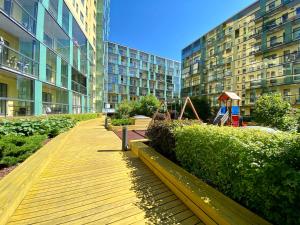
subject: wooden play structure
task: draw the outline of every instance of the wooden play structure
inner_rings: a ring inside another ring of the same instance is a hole
[[[188,96],[186,99],[185,97],[185,102],[181,110],[180,115],[179,114],[178,120],[182,120],[183,119],[183,115],[188,105],[189,106],[190,106],[197,120],[202,123],[202,121],[198,115],[198,114],[190,98]],[[171,116],[169,111],[168,108],[168,102],[162,101],[159,107],[154,114],[150,123],[151,125],[155,120],[155,119],[162,107],[166,110],[165,114],[166,120],[171,120]]]
[[[218,113],[213,122],[214,125],[221,125],[221,126],[225,125],[237,127],[241,124],[239,124],[240,118],[240,107],[239,107],[241,99],[236,93],[232,92],[224,92],[219,96],[218,100],[220,105],[220,109]]]
[[[194,114],[197,119],[197,120],[202,122],[202,121],[199,117],[197,112],[190,98],[188,96],[185,101],[184,105],[182,109],[179,117],[178,120],[182,120],[183,115],[187,105],[189,104],[189,105],[192,109]]]

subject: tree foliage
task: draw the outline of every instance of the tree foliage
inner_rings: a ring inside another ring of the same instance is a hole
[[[142,96],[138,101],[125,101],[121,103],[118,105],[118,109],[116,115],[117,118],[127,118],[131,116],[138,115],[152,116],[159,107],[160,105],[160,101],[153,95]]]
[[[276,93],[275,94],[271,93],[268,94],[265,94],[258,99],[255,104],[255,110],[254,112],[255,116],[254,118],[256,122],[265,126],[269,126],[283,130],[287,131],[288,130],[295,130],[296,128],[296,119],[292,116],[290,115],[291,113],[292,108],[289,102],[284,100],[283,99],[281,95]]]

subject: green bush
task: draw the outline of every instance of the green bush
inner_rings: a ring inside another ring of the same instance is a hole
[[[256,122],[261,124],[265,126],[270,126],[285,131],[291,131],[289,130],[295,131],[297,128],[297,122],[294,116],[290,116],[292,108],[289,102],[284,100],[280,94],[276,93],[272,93],[270,94],[264,94],[257,100],[255,104],[255,108],[254,112],[255,116],[254,118]]]
[[[116,115],[116,117],[120,119],[124,118],[128,118],[132,112],[133,111],[133,107],[132,102],[126,101],[124,101],[118,105],[118,109]]]
[[[95,113],[86,113],[84,114],[66,114],[62,116],[61,116],[62,117],[69,118],[77,122],[79,122],[88,120],[95,119],[99,117],[99,114]],[[58,115],[53,116],[56,117],[60,117],[60,116]]]
[[[97,114],[72,114],[68,115],[52,115],[48,117],[33,117],[24,119],[2,120],[0,123],[0,135],[8,135],[13,134],[17,135],[30,136],[37,134],[43,135],[46,134],[51,138],[56,136],[61,133],[66,131],[74,126],[77,122],[92,119],[97,118]]]
[[[261,131],[249,130],[238,128],[197,125],[193,126],[180,127],[175,130],[176,144],[176,158],[185,169],[214,186],[226,195],[236,200],[275,224],[283,224],[290,225],[300,223],[300,136],[281,132],[273,134]]]
[[[157,120],[157,121],[149,126],[146,132],[146,136],[151,140],[150,145],[159,152],[166,157],[175,162],[177,162],[175,154],[175,140],[174,131],[176,128],[192,124],[196,122],[194,122],[189,120],[177,121],[179,120],[169,121],[163,121]]]
[[[112,119],[111,122],[112,125],[115,126],[131,125],[135,124],[134,123],[134,119],[128,118],[125,118],[121,119]]]
[[[159,100],[154,96],[152,95],[147,95],[149,96],[145,96],[141,97],[138,101],[125,101],[119,104],[118,107],[116,114],[116,118],[120,119],[125,118],[127,118],[131,116],[138,115],[152,116],[158,108],[159,108],[160,104]]]
[[[133,108],[133,114],[139,115],[143,115],[151,117],[156,111],[159,107],[160,106],[160,102],[155,95],[149,95],[148,96],[144,96],[137,102],[136,103]]]
[[[6,167],[15,165],[18,163],[22,162],[42,146],[47,137],[46,135],[36,135],[28,137],[11,135],[7,135],[9,136],[2,136],[0,139],[0,166],[2,167]]]

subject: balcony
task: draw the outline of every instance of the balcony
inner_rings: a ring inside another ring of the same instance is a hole
[[[36,21],[35,17],[32,16],[36,10],[37,4],[35,1],[22,1],[22,4],[15,0],[0,0],[0,10],[2,10],[11,18],[15,21],[22,27],[30,33],[33,34],[37,33],[36,32]],[[32,12],[27,11],[32,9]]]
[[[85,95],[87,94],[87,88],[83,85],[79,83],[75,82],[77,81],[72,80],[72,90]]]
[[[30,58],[17,51],[3,44],[0,44],[0,64],[1,68],[14,72],[34,77],[38,78],[39,74],[39,64]]]
[[[250,83],[250,88],[261,88],[262,86],[262,80],[251,80]]]
[[[69,111],[69,105],[67,104],[58,103],[48,102],[44,102],[42,103],[43,109],[43,113],[46,114],[67,114]]]

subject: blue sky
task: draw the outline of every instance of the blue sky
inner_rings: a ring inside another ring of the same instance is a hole
[[[111,19],[110,28],[111,30],[109,40],[115,42],[171,59],[181,60],[181,50],[186,46],[242,9],[254,2],[254,0],[111,0]]]

